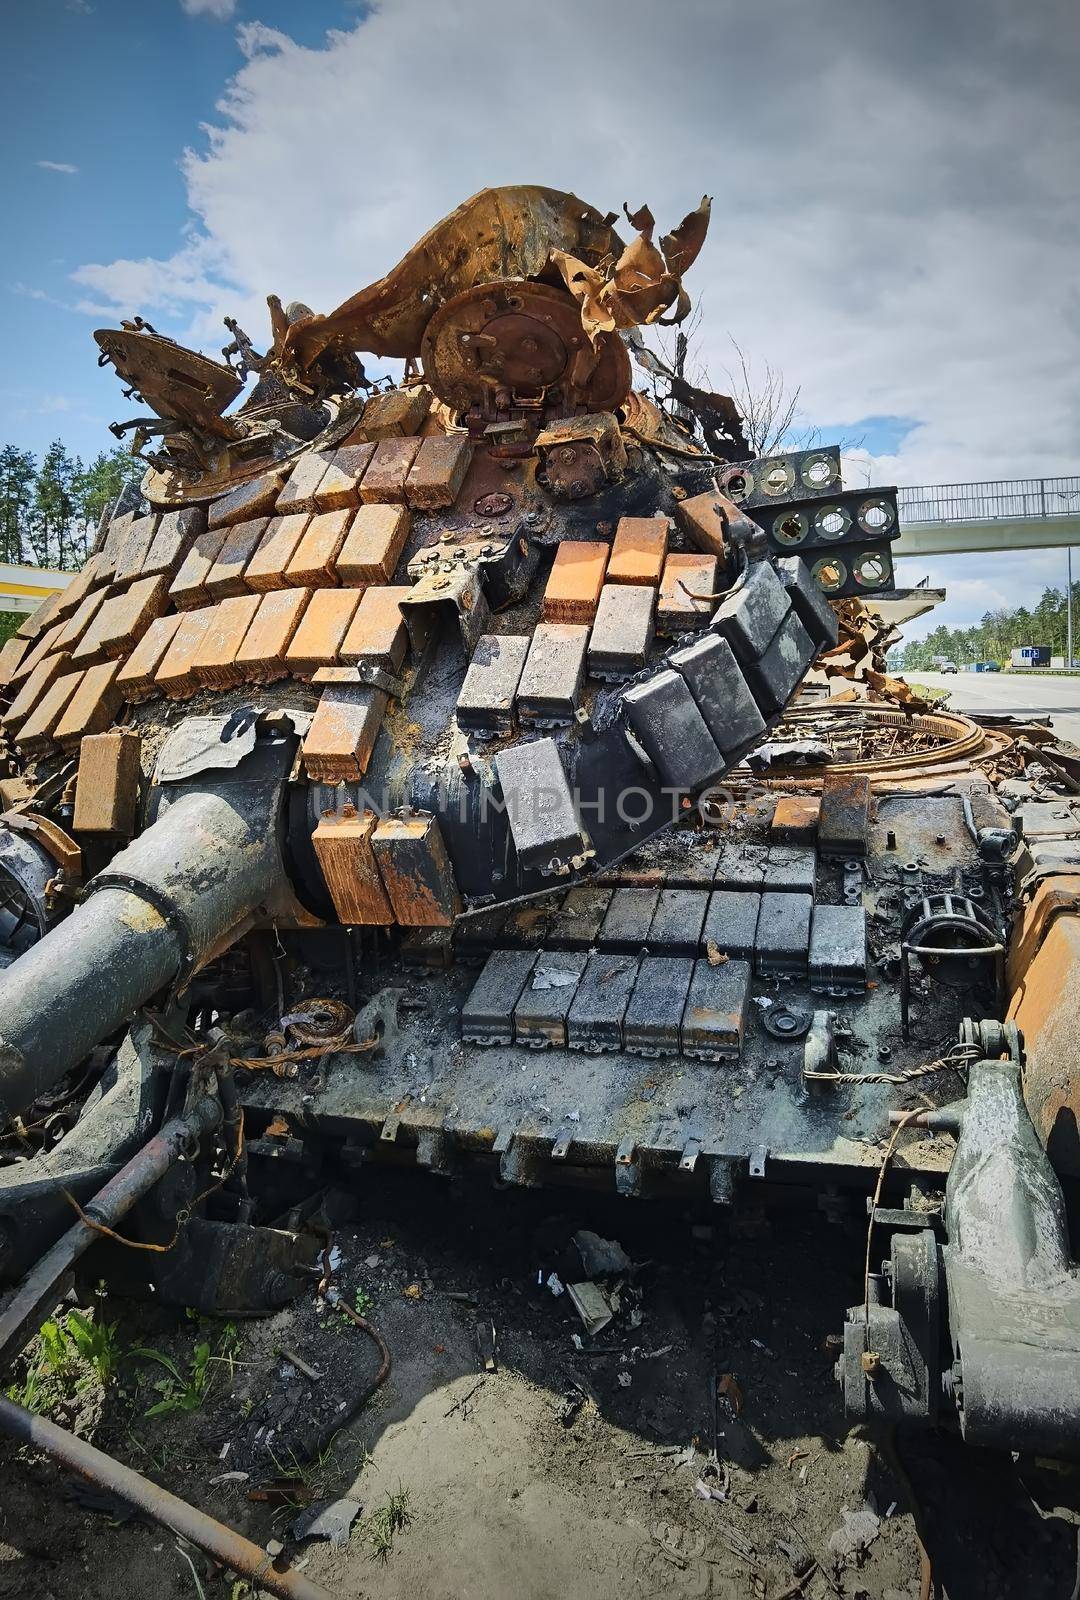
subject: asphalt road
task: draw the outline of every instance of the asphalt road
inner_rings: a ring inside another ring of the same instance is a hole
[[[950,708],[977,714],[996,712],[1049,716],[1059,738],[1080,744],[1080,677],[1060,677],[1021,673],[967,673],[949,674],[914,672],[903,674],[910,682],[948,690]]]

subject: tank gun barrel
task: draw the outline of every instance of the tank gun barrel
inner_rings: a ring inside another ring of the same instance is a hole
[[[6,1119],[20,1113],[164,986],[184,978],[286,884],[278,840],[279,789],[276,781],[245,782],[231,772],[221,781],[179,793],[144,833],[113,858],[108,870],[91,879],[86,900],[0,976],[0,1113]]]

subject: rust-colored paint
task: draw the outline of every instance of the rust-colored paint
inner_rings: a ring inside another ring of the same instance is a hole
[[[1050,924],[1044,938],[1013,989],[1009,1015],[1023,1031],[1026,1050],[1024,1085],[1026,1102],[1039,1135],[1058,1171],[1080,1178],[1080,1056],[1077,1051],[1077,1016],[1080,1009],[1080,915],[1063,908]]]

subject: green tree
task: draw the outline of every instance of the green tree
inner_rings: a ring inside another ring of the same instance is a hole
[[[79,459],[71,455],[61,441],[57,440],[48,448],[39,468],[35,490],[34,513],[30,530],[30,546],[36,565],[65,569],[79,568],[86,556],[86,533],[77,485],[83,469]]]
[[[34,505],[37,464],[34,454],[8,444],[0,452],[0,561],[17,564],[21,563],[28,552],[30,531]]]
[[[89,465],[79,471],[75,485],[80,517],[86,528],[96,530],[102,511],[113,503],[128,484],[139,481],[146,465],[121,448],[115,448],[107,452],[100,452]]]

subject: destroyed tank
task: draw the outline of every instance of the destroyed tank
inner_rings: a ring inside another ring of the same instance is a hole
[[[648,209],[617,219],[553,189],[485,190],[436,226],[391,273],[325,317],[270,297],[272,346],[262,355],[237,325],[220,363],[179,346],[139,320],[95,334],[102,357],[151,413],[114,426],[146,460],[146,476],[105,517],[85,568],[22,626],[0,655],[7,762],[0,827],[0,1102],[6,1118],[50,1129],[39,1153],[0,1175],[0,1271],[18,1290],[0,1322],[0,1352],[10,1360],[79,1270],[127,1290],[223,1313],[270,1311],[303,1288],[321,1246],[292,1209],[321,1177],[348,1186],[360,1167],[412,1160],[437,1175],[473,1169],[505,1183],[592,1182],[632,1197],[675,1193],[732,1207],[754,1186],[801,1185],[839,1215],[866,1206],[890,1114],[906,1116],[901,1203],[871,1212],[886,1259],[848,1319],[839,1371],[851,1417],[956,1422],[978,1441],[1075,1454],[1080,1388],[1080,1300],[1057,1175],[1042,1147],[1069,1094],[1024,1099],[1007,934],[1015,918],[1018,835],[978,762],[1008,744],[964,719],[858,694],[885,682],[871,610],[887,615],[898,521],[894,489],[844,489],[836,447],[754,458],[732,400],[696,387],[643,344],[640,328],[682,322],[690,305],[683,280],[707,238],[708,202],[657,243]],[[403,360],[402,381],[369,380],[361,355]],[[899,1114],[915,1086],[955,1102]],[[127,1237],[169,1249],[134,1253],[110,1237],[122,1216]],[[666,401],[632,389],[635,361]]]

